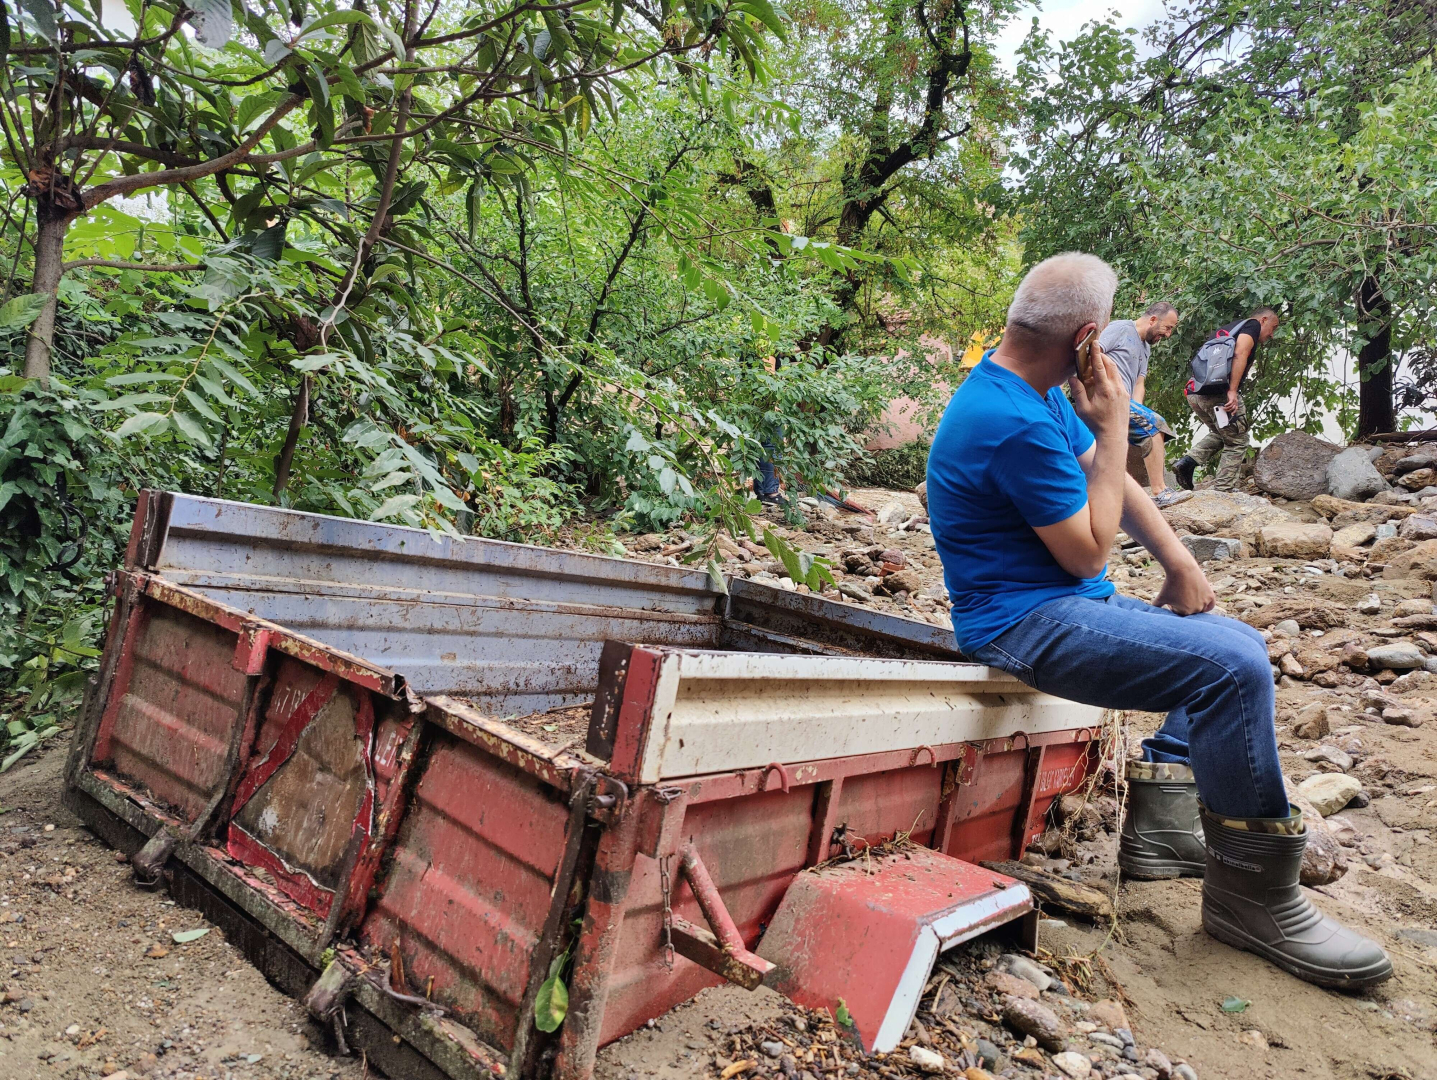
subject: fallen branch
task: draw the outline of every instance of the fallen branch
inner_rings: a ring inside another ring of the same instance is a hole
[[[1057,909],[1091,920],[1102,918],[1110,920],[1114,919],[1114,907],[1108,895],[1098,889],[1065,879],[1049,872],[1014,861],[986,861],[979,865],[1025,882],[1046,909]]]

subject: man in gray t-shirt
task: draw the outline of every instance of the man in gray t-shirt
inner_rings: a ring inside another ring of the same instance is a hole
[[[1166,488],[1164,477],[1165,457],[1163,436],[1173,434],[1163,418],[1144,405],[1146,377],[1152,345],[1170,337],[1178,325],[1178,313],[1170,303],[1158,302],[1151,305],[1135,320],[1116,320],[1108,324],[1099,339],[1100,349],[1115,363],[1131,398],[1129,443],[1142,449],[1154,498],[1160,506],[1169,504],[1177,494]]]

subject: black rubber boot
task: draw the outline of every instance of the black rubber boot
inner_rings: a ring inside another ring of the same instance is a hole
[[[1177,481],[1181,487],[1187,490],[1194,490],[1193,478],[1198,463],[1193,458],[1185,455],[1172,465],[1172,470]]]
[[[1118,862],[1123,874],[1132,878],[1149,880],[1204,876],[1206,861],[1196,784],[1191,769],[1182,765],[1146,762],[1129,762],[1126,769],[1127,789],[1127,806],[1121,829]]]
[[[1382,981],[1393,975],[1392,964],[1380,946],[1322,913],[1299,887],[1299,873],[1307,836],[1300,812],[1294,808],[1289,819],[1226,819],[1202,809],[1202,823],[1206,839],[1207,865],[1203,887],[1202,924],[1210,935],[1237,948],[1255,953],[1304,980],[1326,988],[1359,989]]]

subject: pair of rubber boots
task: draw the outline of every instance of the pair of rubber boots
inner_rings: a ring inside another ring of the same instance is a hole
[[[1128,762],[1127,812],[1122,823],[1118,862],[1124,875],[1147,880],[1190,876],[1203,878],[1202,920],[1205,931],[1220,941],[1263,957],[1300,978],[1323,987],[1356,989],[1376,984],[1392,975],[1392,963],[1379,945],[1325,915],[1309,901],[1298,883],[1307,836],[1301,813],[1292,807],[1288,819],[1235,819],[1217,816],[1199,803],[1193,772],[1187,766],[1152,762]]]

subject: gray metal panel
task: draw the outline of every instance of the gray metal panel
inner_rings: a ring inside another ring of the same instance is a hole
[[[325,584],[383,584],[424,593],[440,592],[714,615],[721,596],[712,589],[706,573],[654,564],[478,538],[458,539],[422,530],[177,494],[173,496],[166,535],[151,568],[169,577],[178,570]]]
[[[843,650],[852,650],[879,657],[957,660],[962,658],[952,631],[915,620],[805,594],[793,593],[754,581],[737,579],[730,581],[731,596],[727,611],[727,622],[748,624],[771,632],[806,639]]]
[[[419,694],[457,693],[500,715],[522,714],[592,697],[603,640],[612,638],[638,643],[712,647],[718,643],[723,596],[713,590],[705,572],[476,538],[459,541],[422,530],[174,494],[163,533],[150,548],[149,567],[168,580],[399,673]]]

